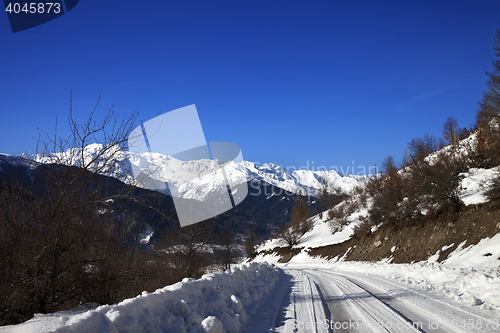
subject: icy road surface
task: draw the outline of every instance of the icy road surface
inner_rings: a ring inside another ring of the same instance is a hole
[[[370,274],[359,272],[352,272],[324,267],[313,267],[305,265],[294,264],[281,267],[285,272],[272,293],[266,299],[245,327],[243,332],[367,332],[371,333],[378,332],[500,332],[500,320],[498,310],[486,310],[456,301],[448,297],[394,280],[379,274]]]

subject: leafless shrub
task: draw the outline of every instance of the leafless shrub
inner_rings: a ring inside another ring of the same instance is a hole
[[[345,211],[346,206],[344,203],[340,203],[329,211],[328,215],[329,221],[329,225],[332,232],[333,233],[337,232],[343,229],[343,227],[347,225],[348,221],[348,217],[349,215],[346,210]]]
[[[287,224],[282,227],[279,232],[278,237],[281,243],[291,248],[292,247],[298,244],[303,235],[309,231],[313,228],[313,222],[309,219],[310,215],[310,210],[303,198],[300,197],[295,200],[297,200],[293,210],[291,214],[291,221]]]
[[[417,208],[418,204],[411,177],[407,174],[401,173],[394,170],[384,179],[377,179],[372,181],[367,187],[373,198],[373,207],[369,210],[370,218],[370,223],[374,225],[383,222],[387,222],[393,224],[398,224],[416,217],[420,214]]]
[[[283,226],[280,230],[279,235],[278,233],[278,238],[281,243],[282,244],[290,248],[298,244],[303,235],[304,234],[300,231],[298,226],[293,224],[294,223],[290,222],[289,223]]]
[[[500,199],[500,171],[498,168],[494,173],[492,178],[487,180],[482,183],[482,186],[485,190],[484,194],[487,199],[491,201],[491,200],[495,200]]]
[[[359,223],[354,226],[353,231],[353,238],[361,238],[366,237],[371,234],[372,223],[371,225],[370,220],[367,216],[360,216],[359,219]]]
[[[461,184],[462,177],[459,174],[467,170],[467,166],[464,158],[458,155],[454,155],[444,152],[440,152],[432,162],[427,160],[419,161],[411,166],[413,182],[418,195],[421,207],[431,210],[436,208],[441,209],[448,209],[456,210],[464,205],[460,198]]]
[[[176,227],[172,230],[166,230],[156,245],[156,247],[160,249],[163,254],[163,260],[169,263],[177,276],[186,277],[198,278],[202,276],[206,267],[213,263],[209,256],[216,237],[214,230],[215,226],[215,220],[211,219],[206,221],[187,226],[182,228]]]

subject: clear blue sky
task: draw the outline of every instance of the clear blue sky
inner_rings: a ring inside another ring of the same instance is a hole
[[[141,109],[140,118],[145,121],[158,114],[196,103],[207,141],[233,141],[241,146],[244,159],[260,163],[271,162],[285,166],[321,166],[342,168],[368,166],[379,163],[389,154],[400,162],[406,143],[413,138],[429,133],[441,136],[442,125],[448,116],[455,117],[461,126],[471,125],[486,82],[485,70],[491,70],[493,37],[500,26],[500,1],[421,1],[256,0],[198,1],[82,0],[72,11],[46,24],[15,34],[11,32],[6,13],[0,15],[0,152],[9,154],[34,153],[39,132],[37,126],[52,134],[56,117],[60,120],[59,132],[64,134],[71,90],[73,90],[73,107],[78,119],[85,120],[102,90],[99,116],[112,105],[120,118],[126,118],[137,108]]]

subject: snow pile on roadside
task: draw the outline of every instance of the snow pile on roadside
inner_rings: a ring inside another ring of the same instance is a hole
[[[405,283],[438,293],[473,306],[479,306],[483,309],[488,310],[500,310],[500,271],[496,269],[454,268],[436,263],[432,265],[416,264],[408,264],[388,265],[383,270],[387,271],[387,276]]]
[[[458,246],[453,252],[449,254],[448,258],[441,263],[447,266],[466,268],[469,267],[496,268],[500,267],[500,233],[492,237],[483,239],[477,244],[468,246],[464,249],[465,241]]]
[[[208,332],[214,333],[233,332],[239,332],[248,319],[247,313],[251,314],[257,301],[271,291],[281,275],[281,271],[273,265],[262,263],[250,263],[236,266],[225,272],[208,274],[197,280],[191,279],[185,279],[181,282],[159,289],[153,293],[145,292],[141,295],[114,305],[105,305],[98,308],[73,315],[63,312],[59,320],[61,326],[52,331],[60,333],[87,332],[195,332],[199,333]],[[19,325],[8,327],[6,332],[25,332],[31,321]],[[35,319],[43,328],[43,316],[38,315]],[[43,332],[32,325],[30,331]],[[50,314],[52,321],[57,314]]]
[[[272,264],[278,263],[281,258],[281,256],[275,253],[267,254],[259,253],[253,260],[253,262],[259,262],[274,263]]]

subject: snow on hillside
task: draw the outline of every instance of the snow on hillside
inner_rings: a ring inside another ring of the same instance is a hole
[[[341,243],[349,239],[353,233],[353,229],[357,222],[356,216],[351,216],[349,224],[341,230],[332,234],[331,228],[327,220],[327,212],[326,211],[321,219],[319,214],[310,218],[314,223],[313,229],[304,235],[296,247],[304,248],[304,249],[329,245],[334,244]],[[271,239],[263,242],[257,249],[257,251],[263,251],[272,249],[276,247],[285,246],[280,243],[279,239]],[[259,256],[254,260],[259,261],[264,261]],[[359,212],[358,216],[362,214]]]
[[[469,246],[464,249],[465,242],[461,243],[448,257],[443,263],[444,265],[452,267],[459,267],[463,268],[470,267],[477,267],[496,268],[500,267],[500,234],[497,234],[491,238],[482,239],[478,244]]]
[[[483,196],[484,190],[482,184],[492,178],[493,178],[495,173],[498,169],[498,167],[488,169],[479,169],[475,168],[471,169],[467,172],[462,174],[464,177],[461,183],[462,187],[460,195],[460,199],[467,205],[484,203],[487,199]]]
[[[65,333],[126,332],[208,332],[212,333],[239,332],[251,318],[263,298],[272,290],[283,272],[272,265],[252,263],[235,266],[224,273],[207,274],[198,280],[185,278],[182,282],[159,289],[153,293],[144,292],[138,296],[113,305],[105,305],[87,310],[78,309],[45,315],[37,314],[33,319],[18,325],[0,327],[0,333],[49,332]]]
[[[328,211],[322,213],[322,219],[319,214],[310,218],[314,224],[314,228],[305,234],[296,246],[307,251],[307,248],[317,247],[341,243],[347,240],[352,236],[354,228],[359,222],[359,217],[368,215],[368,209],[360,207],[347,218],[348,224],[341,230],[332,234],[331,228],[328,222]],[[481,184],[490,179],[494,174],[497,168],[487,169],[480,169],[474,168],[463,174],[462,187],[460,198],[467,205],[484,203],[487,199],[483,196],[484,188]],[[283,246],[278,239],[270,239],[261,244],[256,251],[265,251],[276,247]],[[277,262],[278,259],[267,256],[259,256],[254,260],[259,261],[264,261]],[[496,260],[496,267],[500,266],[500,261]],[[353,195],[353,200],[357,200],[357,195]],[[498,256],[491,256],[495,259],[500,257],[500,252]],[[343,205],[346,203],[341,203],[338,205]],[[475,260],[480,260],[478,256]]]

